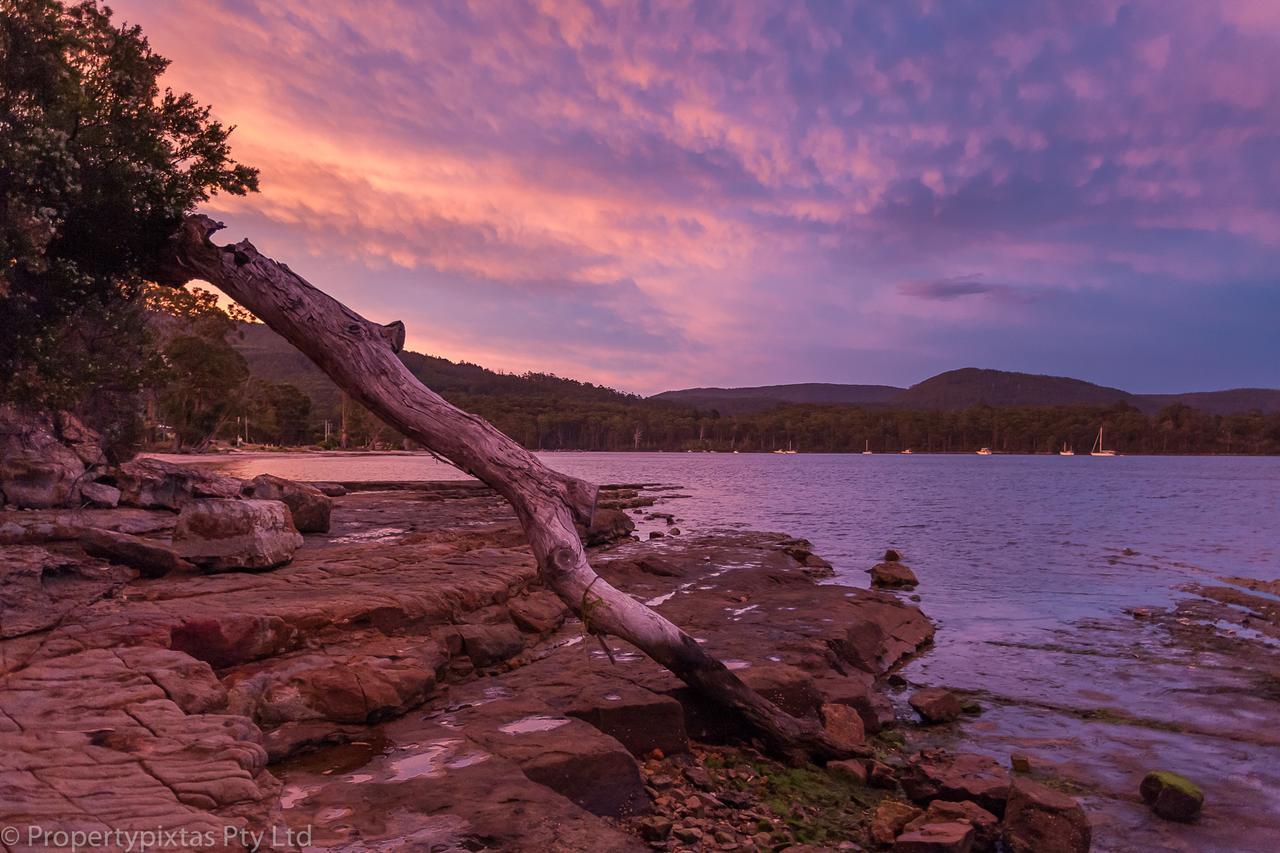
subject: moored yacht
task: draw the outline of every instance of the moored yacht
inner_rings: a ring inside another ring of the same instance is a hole
[[[1117,455],[1116,450],[1106,450],[1103,446],[1103,427],[1100,426],[1098,436],[1092,449],[1090,455],[1096,457],[1113,457]]]

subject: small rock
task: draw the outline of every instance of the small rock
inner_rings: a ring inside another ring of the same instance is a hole
[[[827,770],[838,777],[854,782],[859,785],[865,785],[867,781],[867,768],[865,762],[856,759],[828,761]]]
[[[82,533],[79,540],[81,546],[88,554],[135,569],[146,578],[160,577],[174,571],[189,571],[195,568],[192,564],[181,558],[175,550],[166,544],[110,530],[91,528]]]
[[[1029,756],[1023,753],[1013,753],[1011,756],[1011,767],[1016,772],[1023,773],[1027,773],[1031,772],[1031,762]]]
[[[878,844],[887,845],[892,844],[908,823],[923,815],[923,810],[911,804],[893,800],[885,800],[876,808],[870,827],[871,836]]]
[[[893,548],[887,549],[883,557],[883,562],[900,562],[902,559],[900,552]]]
[[[973,845],[974,851],[987,851],[994,850],[999,836],[999,820],[995,815],[971,801],[954,802],[943,800],[935,800],[928,805],[924,815],[908,824],[906,830],[915,830],[924,825],[951,822],[962,822],[970,824],[974,828]]]
[[[681,827],[675,827],[673,831],[676,837],[687,844],[694,844],[700,841],[703,836],[703,832],[694,827],[679,826]]]
[[[948,689],[933,687],[914,692],[909,699],[909,703],[925,723],[946,723],[954,721],[961,715],[963,708],[960,698]]]
[[[683,773],[684,777],[694,786],[703,790],[710,790],[713,786],[713,781],[706,768],[695,766],[684,769]]]
[[[659,531],[650,531],[647,537],[651,540],[660,539],[665,538],[665,534]]]
[[[1151,771],[1143,780],[1140,787],[1140,793],[1143,799],[1158,816],[1170,821],[1187,822],[1194,820],[1199,813],[1205,797],[1199,787],[1181,775],[1168,771]]]
[[[871,576],[871,586],[882,588],[915,588],[919,582],[914,572],[903,564],[898,562],[882,562],[872,567],[868,572]]]
[[[968,853],[972,849],[974,837],[974,829],[968,822],[948,821],[937,823],[927,823],[905,832],[897,837],[892,848],[893,853]]]
[[[680,528],[673,526],[668,528],[667,534],[671,536],[678,536],[682,534]]]
[[[665,790],[670,788],[675,784],[675,780],[670,776],[664,774],[650,777],[647,783],[657,790]]]
[[[1091,828],[1083,809],[1073,798],[1025,778],[1015,778],[1010,789],[1004,823],[1004,842],[1010,853],[1088,853],[1091,843]]]
[[[652,816],[641,820],[638,824],[638,830],[641,838],[647,841],[663,841],[671,834],[673,827],[672,820],[659,816]]]

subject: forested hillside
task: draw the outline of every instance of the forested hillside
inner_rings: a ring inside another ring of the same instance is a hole
[[[1280,453],[1280,412],[1217,415],[1176,402],[1148,413],[1135,406],[1135,395],[1074,380],[985,371],[957,370],[904,390],[883,386],[833,386],[816,384],[747,389],[696,389],[701,395],[661,395],[647,399],[595,385],[543,374],[506,375],[473,365],[406,351],[401,359],[423,382],[459,406],[482,415],[528,448],[552,450],[706,450],[756,452],[792,447],[804,452],[890,452],[909,448],[922,452],[972,452],[987,445],[998,452],[1055,453],[1065,443],[1087,453],[1101,425],[1107,427],[1108,447],[1124,453]],[[246,325],[237,345],[255,378],[298,387],[313,400],[310,429],[317,441],[324,435],[323,422],[329,420],[331,436],[338,436],[345,406],[337,389],[304,357],[263,325]],[[346,404],[348,446],[394,445],[399,439],[352,404]],[[1071,398],[1070,405],[968,405],[956,388],[976,388],[998,400],[1036,399],[1035,390],[1050,387]],[[773,398],[765,408],[736,409],[734,402],[762,400],[761,392],[870,400],[868,404],[815,403],[789,404]],[[915,405],[898,405],[904,397]]]

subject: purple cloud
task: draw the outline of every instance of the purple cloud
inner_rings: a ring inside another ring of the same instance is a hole
[[[387,0],[365,7],[297,0],[152,3],[118,0],[119,16],[142,24],[158,50],[175,60],[169,76],[237,125],[237,155],[263,168],[263,194],[244,200],[215,200],[215,213],[246,234],[269,233],[276,253],[362,310],[387,310],[432,334],[409,342],[420,348],[515,369],[550,369],[643,392],[670,386],[815,380],[907,383],[962,363],[1073,374],[1139,390],[1179,390],[1189,349],[1200,385],[1280,384],[1280,343],[1253,322],[1280,283],[1280,12],[1263,0],[1214,5],[1183,0],[973,0],[804,5],[777,0],[603,5],[586,3],[418,4]],[[452,306],[451,326],[430,312],[440,303]],[[1102,368],[1076,355],[1082,337]]]

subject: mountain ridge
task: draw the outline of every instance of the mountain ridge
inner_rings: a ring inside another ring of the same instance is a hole
[[[1124,403],[1148,414],[1179,403],[1220,415],[1259,410],[1265,413],[1280,412],[1280,389],[1246,388],[1164,394],[1138,394],[1069,377],[967,367],[940,373],[904,389],[892,386],[832,383],[799,383],[738,388],[695,388],[665,391],[648,398],[736,413],[760,411],[780,405],[812,403],[931,410],[956,410],[978,405],[1001,406],[1047,406]],[[823,388],[828,399],[811,399],[795,389]],[[862,396],[861,402],[851,403],[841,399]]]
[[[732,388],[704,387],[667,391],[644,397],[581,381],[540,373],[513,374],[499,373],[477,365],[406,350],[400,357],[411,372],[429,387],[447,397],[517,397],[533,395],[599,403],[652,403],[683,406],[729,414],[747,414],[785,405],[820,405],[927,410],[955,410],[983,404],[995,407],[1127,404],[1149,415],[1178,402],[1217,415],[1259,410],[1265,413],[1280,412],[1280,389],[1248,388],[1174,394],[1137,394],[1073,378],[968,367],[937,374],[907,388],[887,385],[814,382]],[[312,399],[318,414],[329,417],[340,405],[340,392],[327,377],[302,354],[263,324],[243,324],[233,343],[246,359],[254,376],[295,385]]]

